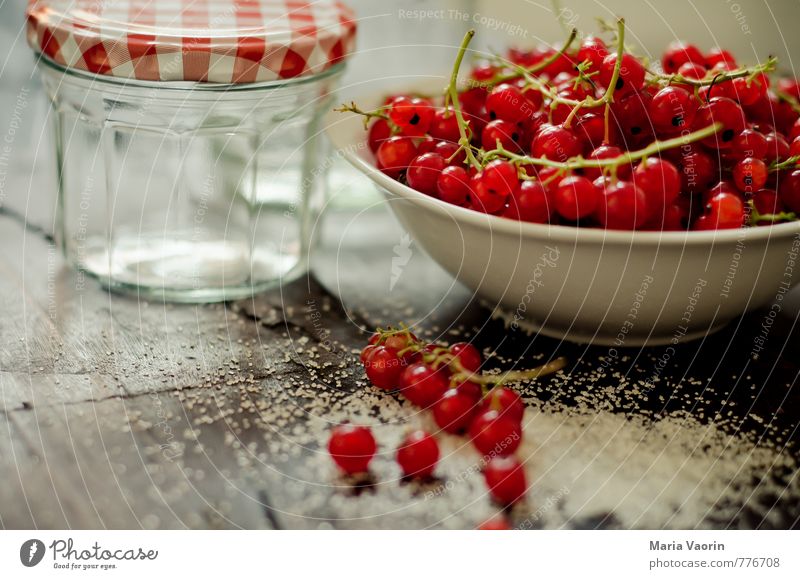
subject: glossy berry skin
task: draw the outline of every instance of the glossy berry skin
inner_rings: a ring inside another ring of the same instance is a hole
[[[786,207],[790,211],[800,213],[800,169],[796,169],[786,175],[781,179],[778,191],[780,200]]]
[[[406,172],[406,178],[408,185],[416,190],[431,196],[436,196],[438,192],[437,187],[438,179],[442,171],[447,165],[445,159],[440,155],[436,153],[426,153],[417,157],[410,163]]]
[[[708,203],[706,207],[706,213],[699,218],[695,223],[694,228],[702,230],[723,229],[730,229],[742,227],[745,215],[744,210],[744,205],[740,197],[736,194],[724,192],[720,192],[713,196]]]
[[[462,391],[456,388],[449,388],[433,406],[433,416],[436,423],[440,428],[446,432],[453,434],[460,434],[466,431],[471,423],[477,408],[476,400],[473,396]]]
[[[638,149],[646,143],[652,142],[653,136],[653,124],[647,112],[653,97],[647,91],[633,91],[616,99],[611,107],[616,127],[622,140],[622,144],[629,150]]]
[[[375,348],[375,345],[369,344],[363,348],[360,354],[360,360],[363,365],[366,365],[366,362],[369,356]]]
[[[737,188],[744,193],[752,193],[763,188],[766,183],[768,175],[768,169],[765,163],[760,159],[750,157],[746,157],[737,163],[734,167],[733,172],[734,182]]]
[[[534,223],[548,223],[554,210],[554,204],[548,191],[541,181],[523,180],[513,194],[507,211],[504,215],[513,219]]]
[[[482,356],[476,347],[469,343],[463,342],[459,342],[451,345],[449,348],[450,353],[458,360],[463,368],[467,371],[473,373],[479,372],[483,361]]]
[[[527,491],[527,481],[523,467],[515,457],[495,457],[490,460],[484,469],[484,478],[490,494],[495,501],[503,505],[510,505],[522,499]]]
[[[681,182],[678,170],[672,163],[655,157],[651,157],[638,166],[633,173],[633,183],[643,191],[647,198],[648,211],[652,215],[658,207],[666,207],[674,202],[680,191]]]
[[[379,146],[376,154],[378,166],[382,172],[393,178],[397,178],[408,166],[418,154],[416,146],[411,138],[404,136],[395,136],[383,141]]]
[[[582,147],[580,142],[574,132],[559,125],[546,125],[539,130],[533,140],[531,147],[531,155],[534,157],[544,157],[556,161],[563,162],[581,153]]]
[[[408,434],[404,439],[397,450],[396,459],[405,477],[427,478],[431,476],[439,460],[439,451],[438,444],[432,435],[422,430],[417,430]]]
[[[490,122],[485,126],[481,134],[481,146],[487,151],[493,150],[498,147],[497,142],[506,150],[517,153],[522,151],[520,144],[522,134],[520,128],[515,124],[506,120],[497,119]]]
[[[705,78],[707,74],[707,70],[704,64],[688,62],[680,66],[677,73],[687,79],[701,80]]]
[[[466,169],[460,166],[450,166],[443,169],[437,181],[437,190],[440,200],[460,206],[465,207],[470,203],[470,178]]]
[[[649,115],[657,134],[672,135],[680,132],[692,125],[697,109],[697,103],[695,97],[679,86],[667,86],[658,91],[653,97],[649,105]]]
[[[734,100],[724,97],[712,97],[709,102],[698,109],[694,124],[694,129],[698,130],[714,123],[721,123],[722,127],[717,133],[703,140],[703,144],[716,149],[724,149],[729,148],[735,138],[745,127],[745,116],[740,106]]]
[[[396,388],[401,374],[404,370],[406,366],[406,361],[398,357],[396,350],[381,345],[375,346],[366,359],[365,370],[368,378],[373,385],[379,388],[387,390],[391,390]]]
[[[521,443],[522,437],[522,428],[519,422],[494,410],[485,410],[476,415],[469,428],[469,435],[476,449],[484,455],[490,455],[505,456],[514,453]]]
[[[388,121],[382,118],[377,118],[371,125],[368,134],[368,143],[370,150],[374,153],[376,153],[381,143],[391,137],[391,127]]]
[[[734,69],[737,65],[735,57],[727,50],[716,47],[710,50],[705,57],[705,61],[706,67],[710,69],[721,64],[725,64],[730,69]]]
[[[604,120],[602,116],[594,113],[588,113],[579,118],[575,124],[575,133],[579,139],[585,152],[589,152],[598,148],[604,144],[605,128]]]
[[[752,198],[754,206],[757,212],[763,215],[770,214],[776,214],[782,212],[784,209],[779,197],[776,191],[769,189],[762,189],[754,194]]]
[[[501,119],[515,124],[530,116],[535,111],[531,109],[531,104],[518,87],[508,83],[502,83],[493,88],[486,99],[485,106],[488,115],[491,120]]]
[[[435,113],[428,133],[434,138],[455,143],[460,139],[460,134],[456,117],[452,109],[438,109]]]
[[[597,192],[591,181],[584,177],[578,176],[569,176],[560,181],[554,195],[555,208],[557,213],[567,220],[574,221],[587,217],[593,213],[597,207],[598,199]]]
[[[732,140],[731,153],[736,158],[754,157],[762,160],[767,154],[767,139],[759,132],[753,129],[746,128]]]
[[[782,135],[773,132],[766,135],[765,136],[767,144],[767,151],[764,160],[768,163],[780,162],[786,159],[790,156],[790,145]]]
[[[641,90],[644,84],[645,76],[645,70],[643,66],[636,57],[627,53],[622,56],[619,76],[616,83],[615,95],[622,95]],[[612,78],[617,59],[616,54],[610,54],[604,58],[601,65],[599,77],[599,81],[604,87],[608,87]]]
[[[708,188],[709,184],[714,180],[716,169],[715,163],[708,154],[701,151],[695,151],[687,154],[681,154],[677,161],[676,167],[681,175],[681,190],[689,193],[701,191]]]
[[[579,64],[588,60],[591,64],[588,70],[592,72],[599,70],[604,58],[608,55],[608,50],[603,40],[594,36],[587,36],[582,42],[577,54],[576,60]]]
[[[429,129],[434,119],[435,111],[430,102],[424,99],[413,97],[400,96],[393,100],[389,109],[388,115],[392,122],[396,124],[404,135],[413,136],[420,136],[425,134]]]
[[[519,395],[514,391],[506,387],[495,387],[485,396],[481,404],[481,410],[496,410],[501,414],[521,424],[526,406]]]
[[[417,362],[405,368],[399,378],[398,385],[404,397],[414,404],[423,408],[427,408],[436,402],[447,390],[449,386],[449,379],[446,371],[443,367],[436,370],[422,362]]]
[[[647,197],[639,187],[628,181],[620,181],[602,187],[602,193],[601,202],[597,212],[597,218],[606,229],[627,230],[637,229],[644,225],[648,217]]]
[[[662,57],[662,66],[665,73],[669,74],[678,72],[681,66],[687,63],[692,63],[702,65],[704,69],[705,60],[703,55],[698,48],[691,44],[676,41],[669,44]]]
[[[612,159],[621,156],[624,152],[619,148],[612,145],[601,145],[588,155],[587,159],[592,160]],[[602,169],[598,167],[588,167],[583,170],[583,174],[587,179],[594,180],[602,175]],[[618,177],[625,178],[630,175],[631,169],[630,164],[622,164],[618,166],[617,173]]]
[[[511,163],[499,159],[491,162],[479,173],[472,177],[470,184],[471,192],[471,200],[473,208],[492,214],[498,213],[505,209],[509,197],[518,185],[517,170]]]
[[[345,473],[352,474],[365,472],[376,451],[377,447],[375,440],[369,428],[350,424],[343,424],[336,427],[332,430],[328,445],[328,450],[333,460]]]

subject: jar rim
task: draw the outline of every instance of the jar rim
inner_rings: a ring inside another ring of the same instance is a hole
[[[77,68],[64,66],[41,52],[36,51],[37,64],[46,66],[63,74],[88,81],[101,83],[120,88],[124,87],[176,91],[235,92],[243,92],[275,89],[288,86],[295,86],[313,82],[337,75],[345,69],[346,62],[342,61],[333,65],[318,73],[311,75],[303,75],[295,78],[245,83],[224,83],[168,80],[164,81],[144,80],[133,78],[126,78],[94,73]]]

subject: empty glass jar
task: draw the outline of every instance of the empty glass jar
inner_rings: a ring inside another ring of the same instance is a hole
[[[112,3],[42,0],[29,6],[29,41],[40,53],[44,83],[53,102],[59,182],[58,239],[70,263],[92,275],[112,289],[178,301],[215,301],[242,297],[303,273],[307,265],[311,231],[321,206],[323,181],[318,120],[331,105],[332,93],[354,39],[355,27],[349,9],[331,0],[302,4],[272,0],[211,2],[200,15],[192,4],[134,0]],[[156,16],[140,22],[145,8]],[[88,14],[89,6],[102,13]]]

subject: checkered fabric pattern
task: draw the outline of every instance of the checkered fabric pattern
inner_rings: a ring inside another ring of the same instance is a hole
[[[346,57],[354,47],[356,27],[353,11],[337,0],[31,0],[27,10],[27,34],[30,45],[45,56],[64,66],[115,77],[144,80],[231,83],[259,82],[293,78],[320,73]]]

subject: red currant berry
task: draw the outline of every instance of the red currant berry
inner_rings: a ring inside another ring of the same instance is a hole
[[[554,199],[556,212],[567,220],[574,221],[587,217],[595,211],[598,201],[597,191],[591,181],[584,177],[578,176],[569,176],[560,181],[556,190]]]
[[[794,124],[791,129],[789,137],[790,140],[793,141],[798,138],[800,138],[800,118],[798,118],[798,119]]]
[[[449,166],[443,169],[437,181],[437,189],[440,199],[446,202],[465,207],[469,204],[470,188],[470,178],[466,169],[459,166]]]
[[[695,129],[700,129],[719,122],[721,127],[715,134],[703,140],[703,143],[710,147],[718,149],[729,148],[735,137],[744,130],[746,123],[744,114],[740,106],[734,100],[724,97],[712,97],[709,102],[698,109],[694,125]]]
[[[439,459],[439,448],[435,438],[430,434],[422,430],[417,430],[407,435],[402,442],[397,451],[396,459],[405,477],[413,477],[426,478],[431,476]]]
[[[492,214],[498,213],[505,209],[509,197],[518,184],[517,169],[510,163],[499,159],[489,163],[483,171],[473,176],[470,183],[471,193],[471,200],[473,208]]]
[[[604,144],[605,130],[604,120],[602,116],[593,113],[589,113],[580,117],[575,124],[575,132],[579,138],[583,143],[583,149],[589,151],[596,149]]]
[[[408,185],[418,191],[429,195],[436,196],[438,179],[442,171],[446,166],[446,162],[444,158],[436,153],[426,153],[415,158],[409,165],[406,174],[406,178]]]
[[[353,474],[366,471],[369,463],[375,454],[377,447],[373,436],[369,428],[348,424],[337,426],[332,430],[328,445],[329,453],[336,464],[346,473]]]
[[[616,82],[615,95],[621,95],[641,90],[644,84],[645,76],[645,70],[641,62],[633,55],[627,53],[622,56],[619,75]],[[599,79],[600,82],[604,87],[608,87],[611,81],[617,61],[617,54],[610,54],[604,58],[601,65]]]
[[[631,182],[625,181],[619,181],[612,184],[606,184],[602,188],[602,196],[600,206],[597,212],[597,216],[601,224],[608,229],[631,230],[638,229],[644,224],[648,217],[647,197],[643,191]]]
[[[403,134],[411,136],[421,136],[428,132],[435,115],[435,111],[430,102],[424,99],[401,96],[394,99],[391,104],[388,114],[393,123],[399,127]]]
[[[700,151],[694,151],[687,154],[683,154],[678,157],[676,166],[681,174],[681,190],[691,193],[705,190],[714,179],[717,172],[715,164],[711,157],[705,153]]]
[[[375,348],[375,346],[370,344],[370,345],[365,346],[362,350],[360,354],[360,360],[362,365],[366,365],[367,360],[369,356]]]
[[[744,77],[731,80],[732,87],[731,91],[732,97],[742,105],[747,106],[755,104],[763,95],[761,80],[757,79],[742,78]]]
[[[764,160],[769,164],[779,162],[787,159],[790,155],[790,145],[782,135],[772,132],[773,133],[766,134],[765,137],[767,144],[767,151]]]
[[[429,130],[430,135],[434,138],[455,143],[459,141],[460,137],[460,133],[456,117],[452,109],[440,109],[435,112],[432,123]]]
[[[645,142],[652,140],[653,124],[648,114],[648,110],[653,97],[647,91],[635,91],[616,99],[612,106],[612,112],[626,148],[632,149]]]
[[[796,213],[800,213],[800,169],[795,169],[784,176],[781,180],[778,192],[780,200],[789,210]]]
[[[437,401],[447,390],[449,385],[449,378],[445,368],[434,369],[423,362],[417,362],[405,368],[399,379],[399,387],[404,397],[414,404],[423,408],[427,408]]]
[[[514,453],[521,443],[522,435],[522,427],[520,423],[498,411],[490,410],[480,412],[474,419],[469,428],[469,435],[478,451],[485,455],[492,455],[505,456]]]
[[[678,170],[672,163],[654,157],[650,157],[636,168],[633,174],[633,182],[646,194],[648,210],[655,211],[660,207],[665,207],[672,204],[677,197],[680,191],[681,182]]]
[[[491,120],[502,119],[512,123],[516,123],[530,116],[534,111],[530,107],[530,103],[519,89],[512,84],[503,83],[494,87],[487,97],[485,105],[488,115]]]
[[[462,391],[456,388],[452,388],[447,390],[437,402],[433,405],[433,416],[436,423],[442,430],[452,434],[460,434],[466,431],[473,419],[476,409],[476,400],[473,396]]]
[[[745,193],[751,193],[763,188],[767,180],[768,172],[766,164],[760,159],[750,157],[746,157],[740,161],[734,166],[733,175],[736,186],[739,190]]]
[[[590,153],[587,158],[589,160],[594,160],[611,159],[619,157],[623,154],[622,150],[615,146],[611,145],[602,145]],[[601,176],[603,172],[601,168],[597,167],[588,167],[583,170],[583,175],[588,179],[593,180]],[[617,176],[621,178],[625,178],[629,176],[631,172],[630,164],[625,163],[617,166]]]
[[[512,152],[519,153],[522,151],[520,143],[522,136],[520,128],[514,123],[504,120],[493,120],[486,125],[483,130],[481,136],[481,142],[483,149],[489,151],[498,148],[498,141],[503,148]]]
[[[757,212],[763,215],[779,213],[783,211],[783,206],[776,191],[769,189],[762,189],[754,194],[752,199],[755,208]]]
[[[447,141],[439,141],[434,148],[434,152],[442,156],[449,164],[458,166],[463,165],[466,159],[466,152],[455,143]]]
[[[482,356],[476,347],[469,343],[463,342],[458,342],[450,346],[449,351],[460,363],[462,368],[470,373],[475,373],[479,372],[483,361]]]
[[[795,157],[800,156],[800,136],[791,142],[789,152],[789,157]]]
[[[417,155],[417,149],[413,141],[410,137],[400,136],[394,136],[383,141],[379,146],[376,154],[378,166],[380,170],[391,177],[396,178],[404,171]]]
[[[368,143],[370,150],[374,153],[376,153],[381,143],[391,137],[391,127],[388,121],[382,118],[377,118],[371,125],[368,134]]]
[[[497,411],[504,416],[506,416],[521,424],[526,406],[519,395],[514,391],[506,387],[495,387],[485,396],[481,404],[481,408],[486,411],[491,410]]]
[[[559,125],[544,125],[536,134],[533,140],[531,148],[531,153],[533,157],[543,157],[554,161],[565,162],[570,158],[579,155],[582,149],[581,143],[575,134],[571,130]]]
[[[657,133],[667,135],[678,133],[692,125],[697,108],[696,100],[689,92],[678,86],[667,86],[658,91],[654,96],[649,105],[650,118]]]
[[[704,65],[705,60],[699,49],[693,45],[677,41],[675,41],[669,44],[662,57],[662,66],[665,73],[669,74],[678,72],[681,66],[688,63],[700,65]]]
[[[513,194],[509,203],[509,208],[505,215],[511,218],[532,223],[548,223],[554,210],[554,204],[547,189],[540,181],[523,180]]]
[[[739,228],[743,226],[745,216],[743,203],[741,199],[738,195],[725,192],[721,192],[713,196],[708,203],[706,207],[706,214],[700,217],[706,218],[699,225],[695,222],[695,229],[724,229]]]
[[[582,42],[577,54],[576,60],[580,63],[586,62],[590,62],[589,72],[599,71],[604,58],[608,55],[608,50],[603,40],[594,36],[587,36]]]
[[[707,70],[703,64],[700,64],[691,62],[687,62],[680,66],[680,67],[677,71],[678,74],[687,79],[701,80],[705,78]]]
[[[368,378],[373,385],[381,389],[390,390],[396,388],[401,374],[406,366],[406,361],[398,357],[396,350],[381,345],[375,347],[366,359],[365,369]]]
[[[706,67],[710,69],[720,64],[723,64],[730,69],[735,69],[737,66],[736,60],[730,52],[719,47],[715,47],[710,50],[705,57],[705,61]]]
[[[755,157],[761,159],[765,157],[767,152],[767,141],[763,134],[753,129],[747,128],[737,135],[732,142],[731,151],[735,158]]]
[[[523,467],[515,457],[495,457],[488,462],[484,470],[484,476],[486,484],[493,499],[502,505],[510,505],[521,499],[527,493],[527,481]]]

